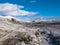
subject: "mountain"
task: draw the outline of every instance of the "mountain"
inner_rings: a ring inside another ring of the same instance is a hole
[[[38,18],[32,21],[28,22],[24,22],[17,18],[10,16],[0,16],[0,45],[60,45],[59,40],[60,42],[60,20],[59,22],[58,18],[47,18],[49,19],[45,18]],[[37,22],[37,20],[38,20],[38,21]],[[55,21],[52,21],[53,20]],[[54,44],[54,42],[55,42],[55,43]]]
[[[60,22],[59,18],[60,20],[60,17],[52,17],[48,18],[44,17],[38,17],[36,18],[32,21],[38,22],[42,22],[51,23],[56,22]]]
[[[35,20],[33,20],[31,25],[33,25],[32,28],[34,26],[38,28],[39,28],[41,29],[37,29],[41,32],[41,34],[45,40],[46,39],[50,44],[48,45],[60,45],[60,18],[59,17],[49,18],[39,18],[41,17],[37,18],[37,20],[35,17]]]
[[[42,45],[43,44],[41,38],[42,37],[40,33],[41,32],[36,31],[39,29],[37,28],[32,28],[25,26],[28,24],[26,22],[22,22],[18,19],[14,17],[8,16],[0,16],[0,45]],[[47,44],[48,44],[48,43],[47,42]]]

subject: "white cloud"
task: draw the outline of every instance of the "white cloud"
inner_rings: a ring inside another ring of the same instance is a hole
[[[24,10],[20,9],[23,8],[24,8],[24,6],[13,4],[7,3],[3,3],[5,4],[0,4],[0,15],[3,14],[1,15],[12,16],[19,16],[30,15],[34,15],[38,13],[35,12],[31,12]]]

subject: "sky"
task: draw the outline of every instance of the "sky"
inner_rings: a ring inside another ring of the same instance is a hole
[[[60,17],[60,0],[0,0],[0,15],[5,16],[12,16],[25,19],[29,19],[30,18],[31,19],[37,17]]]

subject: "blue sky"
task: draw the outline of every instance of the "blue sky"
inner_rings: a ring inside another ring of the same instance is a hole
[[[0,4],[7,3],[16,4],[17,5],[21,5],[25,7],[21,10],[23,10],[31,12],[37,12],[37,14],[29,16],[26,15],[22,16],[18,16],[16,17],[23,18],[27,18],[25,17],[31,18],[43,16],[44,17],[60,17],[60,0],[0,0]]]

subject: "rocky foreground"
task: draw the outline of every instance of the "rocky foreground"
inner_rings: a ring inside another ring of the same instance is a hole
[[[2,38],[1,36],[0,41],[1,44],[0,45],[42,45],[42,41],[41,38],[42,40],[40,33],[38,32],[32,32],[34,33],[30,32],[23,32],[19,31],[21,32],[15,31],[10,32],[12,33],[3,32],[8,34],[1,34]],[[1,33],[3,33],[2,31]]]

